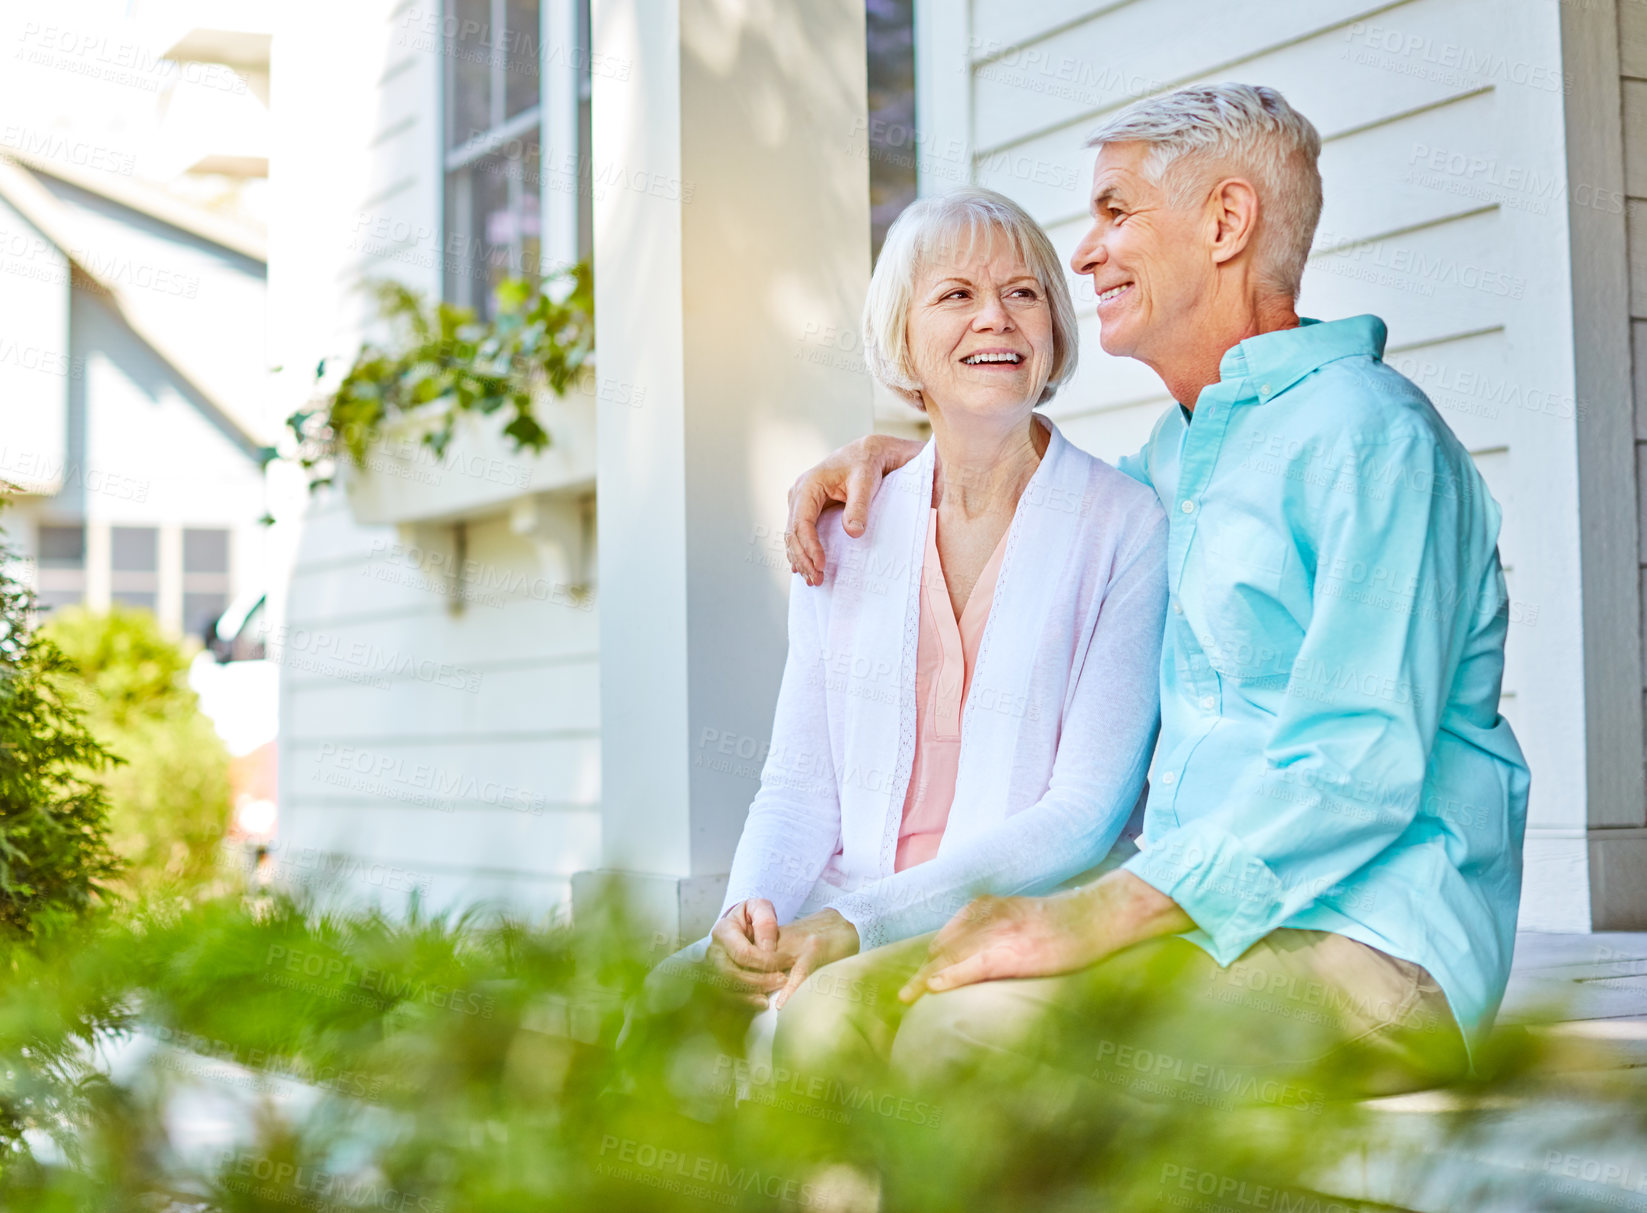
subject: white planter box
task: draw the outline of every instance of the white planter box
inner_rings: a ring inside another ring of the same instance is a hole
[[[513,413],[505,408],[490,416],[468,415],[460,418],[455,436],[441,457],[420,442],[415,420],[395,429],[370,451],[363,469],[340,457],[339,474],[354,519],[363,525],[450,521],[495,514],[522,497],[547,493],[583,493],[593,490],[595,478],[596,396],[573,389],[565,398],[547,396],[537,402],[537,419],[551,435],[551,445],[540,453],[516,450],[512,440],[502,433]]]

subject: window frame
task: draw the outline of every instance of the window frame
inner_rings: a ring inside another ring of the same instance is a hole
[[[454,144],[452,128],[460,48],[452,37],[446,38],[439,104],[440,185],[442,242],[446,257],[440,287],[442,297],[452,305],[471,308],[482,317],[490,315],[493,302],[487,285],[493,249],[499,247],[474,238],[474,183],[480,164],[517,141],[530,141],[540,149],[537,187],[533,193],[538,226],[539,262],[542,258],[543,169],[541,162],[544,76],[542,54],[543,7],[551,0],[535,0],[537,23],[531,44],[539,65],[537,101],[513,116],[506,116],[510,54],[493,46],[489,53],[488,127]],[[508,243],[507,268],[514,275],[536,276],[540,265],[527,265],[525,232],[517,227]],[[522,214],[526,184],[524,167],[521,172],[503,172],[509,214]],[[509,0],[488,0],[489,30],[510,31],[507,21]],[[457,20],[453,0],[442,0],[443,31]]]

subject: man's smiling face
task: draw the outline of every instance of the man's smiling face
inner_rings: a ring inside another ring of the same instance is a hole
[[[1192,336],[1199,311],[1212,300],[1216,269],[1207,244],[1212,229],[1198,197],[1174,209],[1164,188],[1150,180],[1143,168],[1150,146],[1133,142],[1101,146],[1095,165],[1091,202],[1092,226],[1070,258],[1076,274],[1091,277],[1096,294],[1101,346],[1110,354],[1136,358],[1154,367]]]

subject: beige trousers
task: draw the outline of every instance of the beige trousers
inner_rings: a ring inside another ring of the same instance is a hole
[[[792,1074],[871,1076],[891,1067],[893,1080],[913,1088],[979,1075],[996,1082],[1034,1082],[1062,1101],[1126,1095],[1218,1106],[1318,1107],[1322,1101],[1412,1090],[1453,1079],[1468,1068],[1462,1037],[1439,987],[1423,968],[1344,937],[1324,932],[1281,929],[1264,938],[1225,969],[1195,945],[1174,936],[1139,944],[1087,969],[1063,976],[986,982],[920,998],[911,1008],[898,1002],[897,990],[925,959],[932,935],[921,936],[827,965],[806,982],[779,1017],[774,1062]]]

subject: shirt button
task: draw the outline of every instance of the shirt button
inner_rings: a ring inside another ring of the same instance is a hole
[[[1195,509],[1195,505],[1194,501],[1185,499],[1181,504],[1181,509],[1183,513],[1188,514],[1193,513]]]
[[[1161,774],[1160,781],[1163,786],[1171,786],[1175,784],[1177,779],[1177,774],[1172,771],[1168,771]]]
[[[1216,701],[1215,696],[1208,695],[1201,698],[1201,707],[1210,711],[1215,707]]]
[[[1271,390],[1270,384],[1266,383],[1260,386],[1260,393],[1263,395],[1268,395]]]
[[[1174,600],[1172,604],[1173,612],[1178,615],[1183,615],[1183,608],[1180,601]]]

